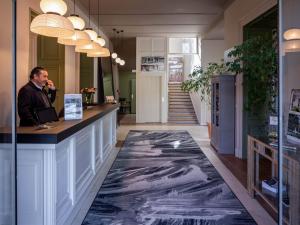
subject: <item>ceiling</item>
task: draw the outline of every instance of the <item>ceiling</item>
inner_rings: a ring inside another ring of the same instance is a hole
[[[173,36],[184,36],[184,37],[201,35],[219,21],[222,20],[224,9],[233,1],[229,0],[100,0],[100,7],[98,7],[98,0],[90,0],[91,15],[95,21],[98,21],[98,15],[100,12],[100,26],[105,33],[110,37],[114,36],[113,28],[124,31],[123,37],[152,36],[160,36],[164,35]],[[89,0],[76,0],[88,11],[89,7]]]

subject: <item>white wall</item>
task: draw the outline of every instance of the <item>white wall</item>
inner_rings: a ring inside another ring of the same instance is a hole
[[[210,62],[222,63],[221,62],[221,61],[224,57],[225,45],[225,41],[223,40],[212,40],[202,39],[201,42],[201,63],[202,67],[207,67]]]
[[[65,46],[65,93],[79,93],[80,83],[80,54],[76,53],[75,52],[75,47],[73,46]]]
[[[156,122],[167,122],[167,112],[168,108],[167,95],[167,72],[166,74],[167,66],[167,39],[165,38],[137,37],[136,60],[136,69],[137,73],[136,78],[136,119],[137,123]],[[165,72],[155,73],[150,72],[150,73],[141,72],[141,56],[165,56]]]
[[[273,7],[277,4],[277,0],[236,0],[224,11],[224,28],[225,48],[228,49],[243,42],[243,34],[242,32],[243,26],[250,22],[257,17]]]

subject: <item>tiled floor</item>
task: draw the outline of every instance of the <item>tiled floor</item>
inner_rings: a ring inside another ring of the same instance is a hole
[[[207,127],[201,126],[181,126],[159,125],[141,125],[138,124],[134,125],[123,125],[118,128],[117,132],[118,140],[125,140],[127,135],[130,130],[187,130],[198,144],[207,157],[215,167],[220,174],[229,186],[245,207],[256,221],[258,225],[276,225],[276,223],[269,215],[259,204],[256,200],[251,198],[245,188],[237,179],[227,168],[222,162],[216,155],[209,145],[209,141],[207,131]]]

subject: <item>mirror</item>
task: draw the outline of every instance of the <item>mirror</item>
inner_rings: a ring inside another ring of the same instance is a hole
[[[115,96],[114,93],[114,83],[112,67],[112,62],[110,57],[103,57],[105,58],[101,58],[101,62],[103,79],[104,99],[105,97],[106,96]]]

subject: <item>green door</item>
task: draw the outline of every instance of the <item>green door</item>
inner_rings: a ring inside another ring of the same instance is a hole
[[[130,82],[130,94],[131,108],[131,112],[132,114],[136,114],[136,79],[131,79]]]
[[[55,102],[54,101],[53,105],[58,113],[63,107],[64,103],[65,76],[65,49],[64,45],[57,44],[57,38],[47,37],[39,35],[37,39],[37,62],[38,66],[42,66],[48,71],[49,79],[53,81],[57,90],[57,94]]]
[[[87,57],[86,54],[82,53],[80,55],[80,89],[85,88],[89,88],[94,87],[94,58],[90,57]]]

